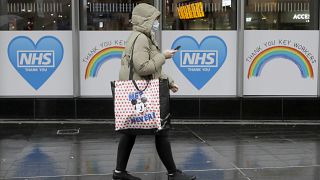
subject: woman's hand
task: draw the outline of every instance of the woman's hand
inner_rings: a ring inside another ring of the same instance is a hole
[[[171,84],[170,90],[174,93],[175,93],[179,90],[179,86],[177,84],[173,83],[174,84]]]
[[[177,51],[178,50],[167,50],[163,53],[166,59],[169,59],[173,57],[173,56]]]

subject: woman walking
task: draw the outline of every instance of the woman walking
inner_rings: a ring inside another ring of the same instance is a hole
[[[131,51],[133,52],[132,56],[133,62],[133,80],[138,80],[150,78],[150,77],[155,79],[159,78],[168,79],[171,91],[177,92],[179,88],[170,77],[162,74],[162,67],[165,63],[165,61],[172,58],[176,50],[168,50],[163,53],[160,53],[158,44],[155,37],[156,33],[159,29],[159,18],[161,13],[154,7],[148,4],[142,3],[134,7],[132,14],[133,31],[130,36],[127,42],[121,63],[121,67],[119,75],[119,80],[128,80],[130,68],[129,60],[130,62]],[[156,149],[161,160],[168,172],[168,180],[193,180],[197,177],[188,175],[177,169],[172,154],[171,147],[168,136],[170,135],[167,129],[161,131],[155,135],[155,139]],[[136,139],[136,135],[121,133],[121,135],[118,147],[116,168],[113,173],[113,180],[142,180],[139,178],[131,175],[127,173],[126,168],[130,154]]]

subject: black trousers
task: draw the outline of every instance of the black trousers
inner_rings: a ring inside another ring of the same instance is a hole
[[[155,135],[155,139],[156,149],[161,160],[164,165],[169,173],[173,173],[176,172],[176,168],[175,163],[173,159],[171,147],[169,140],[169,130],[165,130],[158,133],[160,134]],[[118,147],[117,160],[116,170],[121,171],[125,171],[127,166],[128,161],[130,154],[135,142],[136,136],[137,135],[134,135],[122,133],[121,136]]]

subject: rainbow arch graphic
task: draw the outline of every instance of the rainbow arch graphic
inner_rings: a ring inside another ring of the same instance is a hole
[[[95,54],[90,60],[86,68],[85,77],[85,79],[88,79],[90,77],[96,77],[101,66],[107,61],[114,58],[121,59],[122,55],[122,54],[124,51],[124,47],[120,46],[113,46],[104,49]]]
[[[312,66],[307,57],[302,53],[296,49],[290,47],[284,46],[276,46],[266,49],[257,55],[252,62],[249,68],[247,76],[248,79],[252,77],[256,77],[260,76],[261,73],[264,66],[269,62],[278,58],[283,58],[291,61],[296,64],[300,71],[303,78],[307,78],[309,77],[313,79],[314,78],[314,74]]]

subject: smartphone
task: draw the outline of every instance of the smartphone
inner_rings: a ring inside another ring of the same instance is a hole
[[[182,47],[180,45],[175,48],[174,49],[174,50],[178,50]]]

